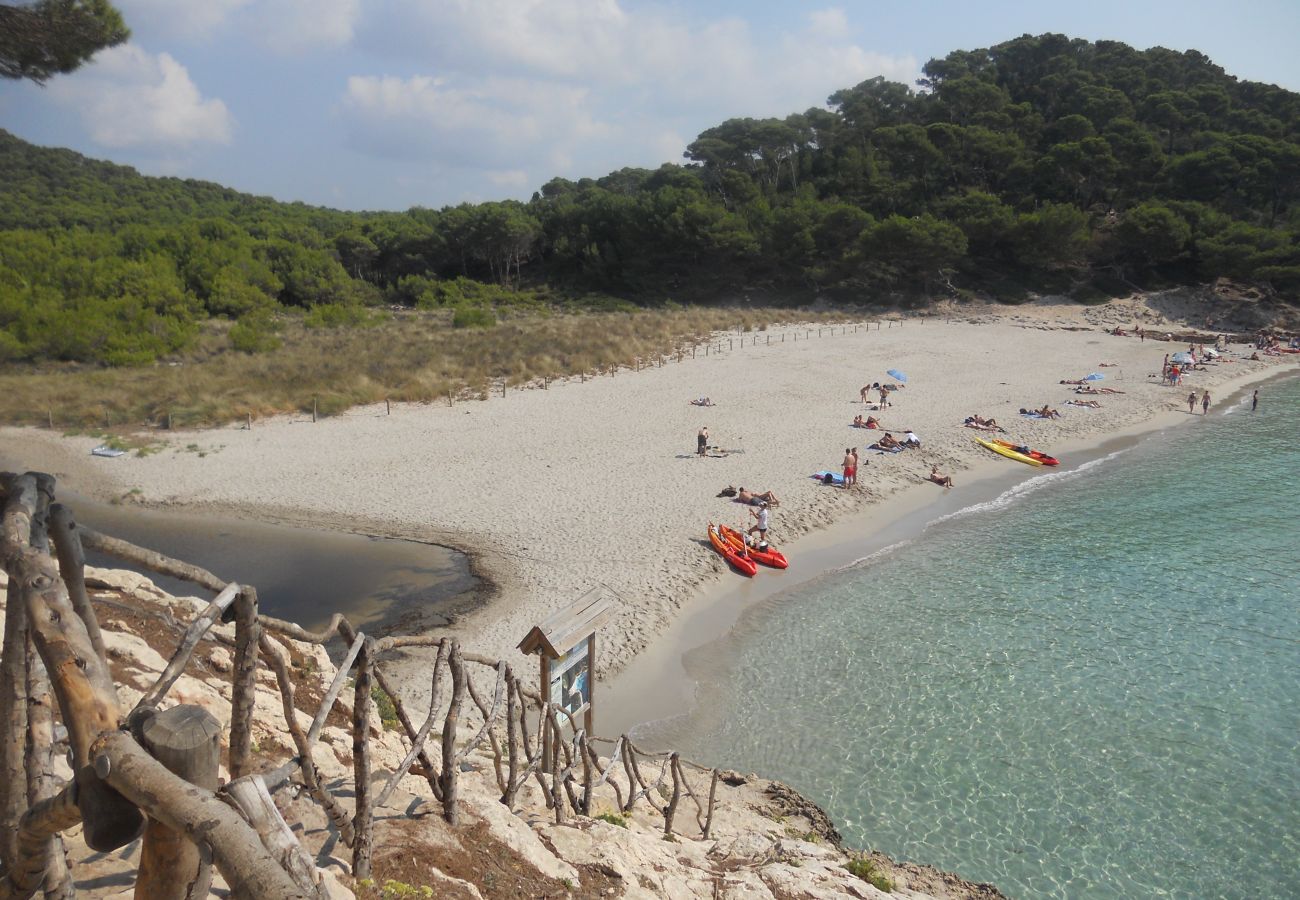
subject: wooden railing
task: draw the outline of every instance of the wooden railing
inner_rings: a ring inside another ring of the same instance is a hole
[[[370,877],[375,806],[385,804],[409,772],[423,777],[449,824],[458,823],[458,780],[471,754],[488,755],[501,802],[517,810],[521,791],[533,780],[558,824],[571,815],[590,816],[599,796],[611,796],[620,813],[642,806],[662,815],[665,835],[682,833],[678,812],[688,803],[698,836],[711,834],[719,773],[670,753],[646,753],[625,735],[613,740],[587,735],[570,713],[525,686],[506,663],[466,651],[451,637],[413,636],[374,638],[358,631],[339,613],[318,633],[260,613],[255,589],[77,524],[68,509],[54,502],[54,478],[38,473],[0,474],[0,494],[4,501],[2,555],[9,582],[0,683],[0,857],[5,865],[0,897],[71,896],[72,877],[64,862],[60,833],[80,822],[90,848],[106,852],[124,846],[144,832],[136,896],[204,896],[210,858],[237,897],[323,897],[322,876],[278,813],[270,795],[292,781],[304,786],[352,853],[352,875]],[[209,605],[192,619],[163,672],[128,714],[121,709],[84,577],[84,552],[88,548],[137,566],[190,582],[215,594]],[[220,726],[199,707],[158,708],[204,638],[234,646],[228,784],[216,785]],[[311,752],[351,675],[352,689],[353,803],[345,807],[316,769]],[[259,663],[273,672],[295,755],[273,769],[254,773],[252,750],[254,698]],[[336,641],[344,651],[335,676],[305,732],[300,723],[285,639],[321,645]],[[372,685],[389,695],[409,751],[376,795],[371,778]],[[418,728],[383,659],[386,653],[419,648],[433,656],[428,707]],[[50,773],[53,742],[51,686],[68,735],[75,779],[66,785]],[[233,620],[233,636],[212,626]],[[612,748],[603,758],[596,745]]]

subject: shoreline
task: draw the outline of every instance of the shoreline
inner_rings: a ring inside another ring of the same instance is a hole
[[[990,457],[959,424],[967,413],[996,414],[1019,439],[1067,456],[1131,430],[1150,431],[1181,419],[1179,395],[1141,376],[1178,344],[1113,337],[1101,331],[1107,323],[1126,324],[1147,315],[1144,304],[1131,302],[1095,307],[1026,306],[963,310],[963,318],[809,341],[741,350],[591,381],[564,383],[449,409],[407,405],[385,417],[368,408],[312,426],[286,420],[258,423],[255,428],[167,434],[170,453],[105,460],[87,456],[96,439],[9,428],[0,430],[0,455],[49,470],[80,492],[103,499],[140,489],[149,508],[202,512],[435,543],[466,553],[485,602],[450,630],[477,650],[529,666],[513,649],[528,627],[597,584],[619,597],[619,618],[602,637],[600,672],[605,697],[618,690],[610,676],[674,645],[673,632],[712,599],[737,587],[718,557],[700,547],[704,519],[731,521],[749,510],[712,497],[724,483],[774,488],[784,501],[773,518],[776,541],[796,552],[794,572],[819,571],[818,554],[855,524],[874,519],[877,530],[943,499],[915,489],[931,463],[957,476],[962,507],[985,477],[1005,477],[1005,461]],[[882,377],[888,365],[905,369],[913,378],[896,398],[903,411],[880,415],[893,430],[916,427],[925,449],[865,460],[861,491],[845,492],[819,486],[803,473],[838,462],[837,446],[880,436],[848,428],[861,380]],[[1101,397],[1106,410],[1073,410],[1060,422],[1017,421],[1005,404],[1063,401],[1059,377],[1079,377],[1110,357],[1116,368],[1103,369],[1128,395]],[[1194,373],[1191,385],[1221,392],[1296,369],[1297,361],[1284,357]],[[740,452],[703,461],[691,452],[699,423]],[[794,582],[766,572],[745,588],[774,591]],[[703,392],[720,399],[717,408],[698,409],[684,401]],[[206,459],[180,449],[189,440],[206,449]]]
[[[921,483],[784,546],[800,563],[811,563],[806,571],[759,572],[762,580],[726,578],[701,590],[653,645],[600,687],[606,706],[600,721],[654,750],[664,750],[656,740],[657,727],[690,716],[706,669],[711,682],[729,671],[726,646],[734,630],[777,596],[900,545],[921,539],[930,526],[948,516],[994,500],[1014,486],[1048,474],[1076,472],[1082,466],[1195,422],[1199,416],[1167,411],[1115,432],[1071,440],[1054,449],[1069,462],[1059,469],[1034,468],[992,458],[962,474],[962,486],[935,496]],[[1240,403],[1250,388],[1296,376],[1295,369],[1285,372],[1264,372],[1232,379],[1216,416]]]

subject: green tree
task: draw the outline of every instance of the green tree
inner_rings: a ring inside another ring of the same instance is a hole
[[[54,75],[71,72],[86,62],[98,51],[124,42],[130,35],[119,12],[106,0],[38,0],[32,4],[0,4],[0,76],[12,79],[26,79],[42,84]]]

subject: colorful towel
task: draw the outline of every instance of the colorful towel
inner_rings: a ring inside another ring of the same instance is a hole
[[[811,477],[825,484],[825,475],[832,475],[832,484],[842,486],[844,482],[843,474],[839,473],[824,471],[814,473]]]

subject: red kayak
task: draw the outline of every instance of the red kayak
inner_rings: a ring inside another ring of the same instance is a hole
[[[1058,459],[1037,450],[1032,450],[1005,440],[995,438],[992,442],[1008,449],[1014,450],[1039,461],[1042,464],[1046,466],[1056,466],[1060,463]]]
[[[708,529],[709,539],[715,549],[740,573],[751,577],[757,573],[757,564],[743,548],[739,550],[722,536],[718,528],[712,523],[708,523]]]
[[[745,549],[750,557],[757,562],[775,568],[783,569],[788,568],[788,561],[782,553],[769,545],[765,550],[748,544],[743,534],[737,530],[725,525],[719,526],[723,538],[735,549]]]

